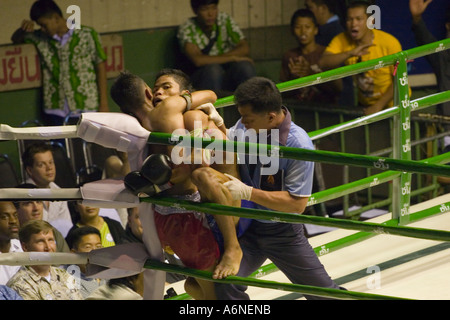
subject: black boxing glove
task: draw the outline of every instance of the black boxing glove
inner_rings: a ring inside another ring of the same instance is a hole
[[[159,154],[151,154],[144,162],[140,171],[133,171],[126,175],[124,181],[125,187],[134,194],[138,196],[152,196],[168,189],[172,187],[170,180],[172,174],[171,161],[167,155]]]
[[[144,161],[140,171],[141,175],[152,183],[159,186],[163,186],[169,183],[171,178],[172,172],[172,163],[170,159],[167,155],[161,154],[152,154]]]
[[[157,191],[154,185],[148,180],[142,176],[140,172],[134,171],[129,173],[125,176],[124,181],[125,187],[135,195],[138,196],[151,196],[156,195]]]

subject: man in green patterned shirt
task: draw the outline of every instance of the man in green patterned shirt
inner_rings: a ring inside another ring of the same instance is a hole
[[[49,265],[36,265],[32,266],[22,266],[16,274],[8,281],[7,286],[13,289],[18,293],[26,300],[81,300],[83,299],[79,289],[79,285],[74,277],[69,274],[66,270]],[[48,222],[41,220],[31,220],[24,224],[19,231],[19,237],[24,252],[56,252],[56,245],[53,233],[53,228]]]
[[[231,16],[218,10],[218,0],[191,0],[191,7],[196,16],[189,19],[179,27],[177,36],[181,50],[188,59],[188,63],[194,67],[190,70],[183,68],[190,76],[195,88],[201,90],[209,89],[214,91],[219,96],[233,92],[239,84],[256,75],[252,59],[249,56],[249,46],[241,30]]]
[[[106,72],[106,55],[101,45],[99,37],[96,31],[90,27],[82,26],[78,29],[72,25],[68,25],[60,9],[53,0],[38,0],[32,6],[30,12],[31,20],[24,20],[20,28],[13,34],[12,39],[13,43],[30,43],[34,44],[40,56],[43,88],[43,99],[44,121],[48,125],[61,125],[65,117],[70,113],[92,111],[109,112],[108,104]],[[34,30],[34,21],[40,26],[41,30]]]

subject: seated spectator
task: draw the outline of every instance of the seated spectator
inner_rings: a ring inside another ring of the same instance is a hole
[[[5,285],[0,285],[0,300],[24,300],[17,292]]]
[[[139,208],[137,207],[132,207],[134,208],[129,208],[127,209],[128,215],[128,221],[125,230],[125,234],[124,241],[127,242],[142,242],[142,238],[143,230],[141,222],[139,218]]]
[[[369,18],[367,11],[369,3],[362,1],[355,1],[350,4],[347,10],[346,31],[334,37],[326,49],[320,60],[319,65],[322,69],[326,70],[338,67],[344,64],[349,65],[382,57],[403,51],[400,42],[393,36],[383,31],[375,29],[368,29],[367,22]],[[354,76],[354,82],[358,92],[358,104],[363,110],[366,115],[375,113],[393,105],[393,66],[370,70]]]
[[[113,155],[109,157],[105,160],[103,178],[114,179],[123,178],[130,172],[130,168],[128,160],[128,154],[123,152],[117,152],[117,155]]]
[[[438,41],[438,40],[429,30],[422,16],[432,1],[430,0],[410,0],[409,3],[410,10],[412,17],[412,28],[417,44],[421,46]],[[432,54],[425,57],[431,66],[436,76],[439,92],[442,92],[450,90],[450,50],[445,50],[436,54]],[[449,101],[437,106],[437,112],[441,115],[448,117],[450,116],[450,101]],[[446,9],[445,22],[446,37],[450,39],[450,3]],[[442,153],[450,152],[450,136],[445,136],[443,143]],[[440,177],[439,181],[447,184],[450,183],[450,178]],[[444,127],[445,131],[450,131],[450,125],[446,124]]]
[[[101,243],[101,236],[99,230],[93,227],[87,226],[85,227],[78,228],[69,234],[68,241],[71,252],[78,253],[83,253],[98,249],[103,247]],[[100,286],[106,283],[106,281],[102,279],[86,278],[86,264],[74,266],[72,265],[66,266],[66,270],[75,276],[79,276],[80,290],[83,298],[88,298],[89,294]]]
[[[26,300],[82,300],[81,294],[76,285],[76,280],[66,270],[49,265],[34,265],[30,266],[22,266],[18,272],[8,281],[7,285],[17,292],[21,296]],[[47,222],[42,220],[31,220],[21,227],[19,233],[19,237],[24,252],[55,252],[56,248],[55,239],[53,233],[54,228]]]
[[[39,142],[31,145],[25,150],[22,156],[22,162],[28,176],[26,182],[36,185],[39,188],[46,188],[59,189],[59,186],[55,184],[56,169],[51,146],[44,142]],[[43,220],[44,220],[52,224],[65,237],[72,226],[73,225],[70,213],[66,201],[44,201],[44,211]]]
[[[20,242],[18,239],[19,227],[19,223],[18,214],[16,209],[13,203],[8,201],[0,201],[0,254],[2,253],[23,252]],[[14,266],[0,265],[0,285],[5,285],[8,281],[20,268],[20,266]]]
[[[20,225],[23,225],[27,222],[31,220],[43,220],[44,209],[44,205],[43,201],[36,200],[30,201],[19,201],[13,202],[17,210]],[[69,247],[66,242],[63,235],[55,227],[54,233],[56,244],[57,249],[55,250],[58,252],[70,252]],[[30,189],[37,188],[34,184],[22,184],[17,187]]]
[[[325,49],[325,47],[315,42],[315,35],[318,33],[317,22],[313,13],[306,9],[299,9],[293,14],[290,25],[292,33],[298,42],[299,46],[286,52],[283,56],[280,77],[281,82],[285,82],[318,73],[323,71],[319,68],[318,63]],[[306,87],[284,93],[284,97],[294,97],[301,101],[307,102],[324,103],[336,103],[341,86],[341,80]]]
[[[108,217],[103,217],[99,215],[100,209],[83,205],[81,201],[70,201],[69,205],[74,214],[76,221],[72,228],[69,231],[66,240],[70,238],[73,231],[78,228],[86,226],[94,227],[100,231],[102,244],[103,247],[108,247],[123,243],[125,234],[125,231],[120,222],[119,222]]]
[[[337,0],[305,0],[305,4],[306,8],[313,12],[318,24],[318,32],[315,39],[318,44],[326,47],[335,36],[344,31],[339,18],[337,14]]]
[[[143,283],[143,272],[135,275],[121,278],[113,279],[108,280],[107,284],[102,285],[91,293],[85,300],[143,300],[143,292],[144,288]]]
[[[340,8],[346,4],[342,1],[332,0],[305,0],[305,7],[313,12],[318,24],[318,32],[315,38],[317,44],[327,47],[334,37],[344,31],[345,31],[341,22],[339,15],[341,12]],[[353,106],[355,105],[353,81],[352,77],[349,76],[342,79],[342,88],[338,103],[341,106]]]
[[[184,69],[191,77],[194,87],[199,90],[209,89],[215,92],[219,97],[227,95],[235,90],[238,85],[256,74],[252,60],[249,56],[249,46],[241,30],[232,17],[223,12],[219,12],[218,6],[219,0],[191,0],[191,7],[196,16],[189,19],[179,27],[177,36],[182,52],[193,66],[193,71]]]
[[[114,155],[107,158],[105,162],[104,169],[103,177],[107,179],[122,179],[130,172],[130,168],[128,158],[128,154],[123,152],[117,152],[117,155]],[[128,217],[127,210],[123,208],[109,209],[110,213],[112,210],[113,212],[109,214],[107,213],[103,214],[104,209],[102,208],[99,214],[103,216],[107,214],[111,217],[114,216],[118,217],[124,228],[126,227]]]

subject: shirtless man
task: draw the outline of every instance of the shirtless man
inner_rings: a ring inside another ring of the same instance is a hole
[[[202,127],[216,130],[214,135],[222,134],[213,121],[208,119],[207,115],[201,111],[192,109],[208,102],[215,102],[217,96],[211,91],[200,91],[184,96],[179,95],[188,92],[175,89],[178,83],[166,76],[165,89],[174,89],[169,95],[158,93],[159,85],[155,91],[155,104],[153,103],[154,95],[151,89],[140,77],[127,73],[122,73],[111,89],[111,95],[113,99],[120,107],[123,112],[136,117],[143,127],[150,131],[171,133],[184,128],[190,132],[194,129],[193,125],[194,121],[201,121]],[[198,188],[194,181],[198,176],[190,174],[196,166],[185,164],[181,164],[173,167],[171,181],[173,187],[165,191],[167,195],[176,196],[189,196],[199,191],[203,200],[231,206],[240,206],[240,202],[233,201],[228,189],[221,184],[230,179],[211,168],[208,172],[214,172],[213,179],[208,182],[208,188]],[[237,273],[242,257],[242,253],[236,235],[236,225],[234,217],[216,216],[216,221],[224,240],[224,251],[217,264],[217,260],[206,269],[213,272],[213,277],[218,279]],[[200,299],[214,299],[213,282],[197,280],[200,287],[192,286],[198,289],[194,297]],[[163,154],[170,155],[173,146],[150,145],[149,154]]]

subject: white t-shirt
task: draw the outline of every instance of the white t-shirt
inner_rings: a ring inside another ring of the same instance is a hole
[[[14,266],[0,265],[0,285],[6,285],[6,284],[13,275],[19,270],[21,266]],[[19,252],[23,252],[20,241],[17,239],[12,239],[10,240],[11,246],[9,252],[10,253]]]

